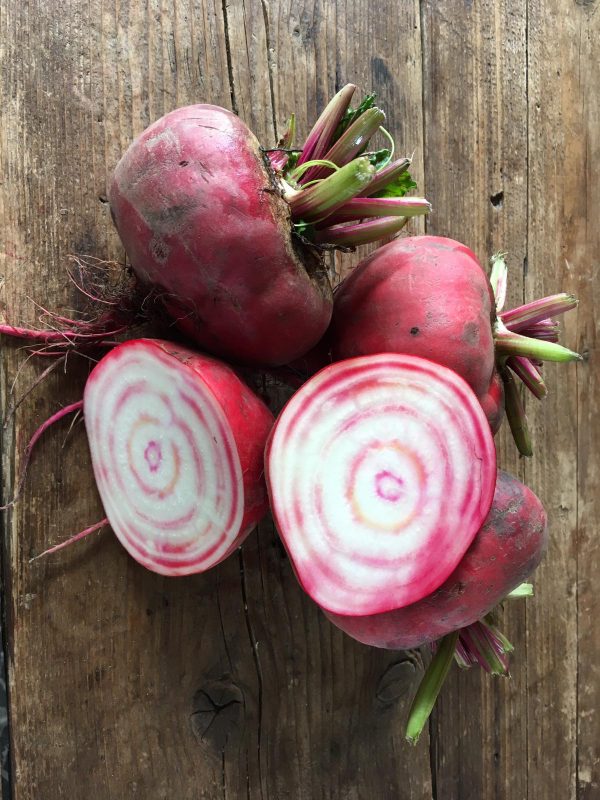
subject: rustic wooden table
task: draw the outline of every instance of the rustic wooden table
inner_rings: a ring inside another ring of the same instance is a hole
[[[538,491],[547,506],[551,527],[551,549],[535,580],[536,598],[509,605],[503,627],[516,646],[511,680],[491,680],[477,671],[452,673],[423,740],[414,750],[402,741],[407,708],[423,665],[419,654],[377,651],[360,646],[333,628],[301,593],[269,522],[220,567],[203,576],[171,581],[146,572],[127,557],[110,532],[30,566],[29,557],[101,517],[81,425],[65,441],[66,427],[48,436],[39,447],[22,502],[3,518],[4,641],[9,688],[10,784],[4,783],[3,800],[235,798],[324,800],[600,798],[600,593],[598,376],[594,309],[600,264],[600,19],[598,0],[409,0],[292,2],[288,0],[3,0],[0,10],[2,85],[0,270],[5,280],[1,298],[12,319],[35,321],[31,297],[54,308],[81,302],[64,271],[68,253],[123,259],[106,202],[107,179],[122,150],[148,123],[178,105],[205,100],[235,109],[265,143],[274,142],[292,110],[303,133],[335,88],[349,80],[377,92],[397,141],[415,155],[415,172],[434,208],[426,229],[464,240],[484,259],[499,248],[508,252],[512,301],[565,290],[578,294],[582,304],[566,318],[563,342],[585,354],[581,365],[546,368],[550,395],[544,404],[529,403],[537,455],[519,462],[505,432],[499,436],[501,463]],[[10,497],[24,444],[33,427],[63,403],[80,397],[87,367],[72,361],[67,374],[54,372],[25,402],[3,432],[4,494]],[[0,374],[4,408],[24,354],[5,343]],[[30,362],[21,370],[18,387],[26,387],[42,370]]]

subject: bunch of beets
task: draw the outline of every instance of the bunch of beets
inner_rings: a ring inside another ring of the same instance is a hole
[[[53,316],[45,331],[1,325],[2,333],[32,340],[46,355],[101,348],[103,355],[89,375],[82,401],[61,409],[35,432],[26,455],[49,424],[74,411],[83,411],[95,476],[107,518],[47,552],[52,552],[108,523],[128,552],[147,569],[170,576],[204,572],[234,552],[270,507],[299,583],[335,625],[365,645],[397,649],[429,645],[433,655],[411,707],[406,738],[417,741],[453,659],[463,668],[478,664],[491,673],[506,676],[511,645],[497,628],[496,609],[505,599],[532,594],[527,579],[540,561],[547,543],[546,513],[537,497],[519,481],[497,468],[494,436],[506,414],[520,454],[532,455],[518,379],[539,399],[546,395],[541,362],[575,360],[579,356],[558,344],[556,316],[576,306],[575,298],[562,293],[505,311],[506,267],[502,256],[494,256],[489,278],[467,246],[435,235],[394,238],[412,216],[429,212],[428,201],[408,194],[414,187],[407,158],[394,158],[394,144],[372,94],[351,108],[354,85],[347,85],[330,101],[300,149],[294,147],[294,117],[277,147],[266,151],[239,118],[218,106],[196,105],[175,110],[154,123],[133,142],[115,169],[109,194],[111,213],[132,268],[131,292],[110,301],[94,319]],[[148,338],[123,339],[139,310],[139,297],[152,300],[188,344]],[[260,367],[297,389],[277,417],[242,378]],[[332,290],[326,252],[388,239]],[[376,133],[386,145],[377,150],[369,146]]]

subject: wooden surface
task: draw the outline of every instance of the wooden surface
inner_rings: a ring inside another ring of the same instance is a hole
[[[102,517],[82,428],[56,430],[40,444],[22,500],[3,520],[4,641],[9,684],[10,786],[3,784],[3,799],[188,800],[195,799],[325,800],[600,799],[600,544],[598,383],[594,302],[600,291],[600,19],[598,0],[464,0],[293,2],[289,0],[118,0],[2,0],[1,15],[0,269],[3,307],[13,320],[36,321],[31,297],[54,309],[81,303],[65,272],[68,253],[123,259],[105,204],[108,175],[131,138],[164,112],[190,102],[211,101],[237,110],[264,143],[272,143],[292,109],[303,132],[333,91],[348,80],[377,91],[401,150],[415,153],[415,174],[434,207],[427,230],[463,239],[485,261],[494,250],[508,251],[511,300],[564,290],[576,292],[582,303],[566,320],[563,342],[585,354],[583,364],[546,368],[550,396],[544,404],[528,403],[537,456],[519,463],[504,431],[499,437],[501,464],[525,479],[547,505],[551,528],[551,549],[535,580],[536,598],[511,604],[504,613],[504,629],[516,646],[511,681],[493,681],[477,672],[452,673],[428,730],[414,750],[403,742],[404,719],[423,664],[419,654],[377,651],[358,645],[330,626],[298,588],[270,523],[252,535],[239,553],[205,576],[170,581],[144,571],[127,557],[109,531],[49,559],[29,564],[29,557]],[[25,402],[3,432],[3,492],[10,497],[27,434],[59,405],[80,398],[88,366],[72,361],[66,374],[56,372]],[[12,383],[25,358],[21,350],[4,344],[1,377],[3,407],[8,407]],[[31,361],[20,371],[18,387],[26,387],[41,371]]]

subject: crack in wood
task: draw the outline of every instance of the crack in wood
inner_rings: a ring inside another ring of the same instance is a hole
[[[258,712],[257,735],[257,763],[260,794],[263,798],[262,766],[261,759],[262,733],[263,697],[263,679],[261,666],[258,651],[258,643],[254,634],[252,623],[248,608],[248,600],[244,560],[243,547],[239,549],[239,561],[242,596],[246,625],[256,672],[258,688]]]

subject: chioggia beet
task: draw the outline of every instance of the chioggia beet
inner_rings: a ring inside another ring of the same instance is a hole
[[[268,408],[238,377],[230,367],[212,358],[162,340],[138,339],[125,342],[111,349],[92,371],[86,383],[83,400],[62,409],[36,431],[26,453],[26,462],[36,441],[49,425],[74,411],[83,411],[95,478],[107,519],[43,553],[54,552],[108,523],[129,554],[147,569],[172,577],[205,571],[219,563],[238,547],[269,508],[263,472],[263,450],[274,420]]]
[[[139,281],[158,296],[178,327],[205,350],[239,362],[276,366],[302,355],[321,338],[330,321],[332,304],[331,289],[320,246],[342,246],[377,240],[399,230],[411,216],[428,212],[429,205],[425,199],[402,197],[414,184],[407,173],[410,159],[391,160],[391,150],[368,151],[368,142],[382,127],[385,117],[370,94],[356,109],[348,107],[355,88],[351,83],[334,96],[300,149],[292,149],[295,127],[293,117],[279,147],[266,151],[242,120],[228,110],[206,103],[173,110],[146,129],[131,145],[115,168],[109,194],[113,219]]]
[[[437,640],[451,632],[468,626],[481,619],[493,609],[514,589],[528,578],[540,562],[547,546],[547,518],[542,504],[531,490],[506,472],[499,470],[491,509],[472,543],[453,572],[439,588],[416,603],[386,613],[373,616],[345,616],[326,613],[331,621],[358,641],[375,646],[392,649],[407,649]]]
[[[323,608],[336,614],[363,615],[387,612],[412,604],[437,589],[456,568],[490,509],[496,480],[496,457],[491,431],[477,398],[463,379],[447,368],[413,356],[383,354],[337,362],[319,372],[296,392],[279,416],[267,446],[265,463],[272,512],[279,532],[303,589]]]

